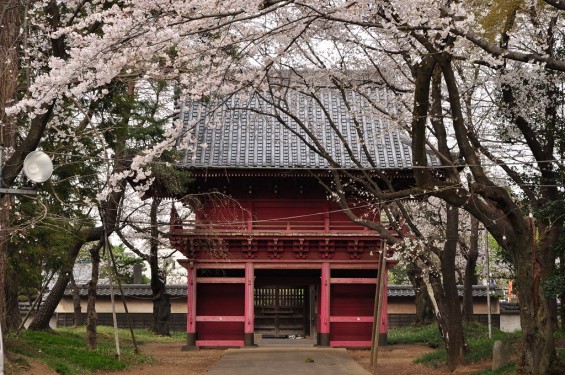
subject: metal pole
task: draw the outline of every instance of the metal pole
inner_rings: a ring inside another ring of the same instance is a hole
[[[488,334],[489,338],[492,338],[492,325],[491,314],[490,291],[490,260],[489,255],[488,236],[488,232],[485,227],[485,244],[486,260],[487,282],[487,288],[486,286],[487,294],[487,304],[488,330]]]

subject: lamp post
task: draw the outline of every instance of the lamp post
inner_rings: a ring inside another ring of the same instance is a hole
[[[23,168],[24,173],[29,180],[35,183],[41,183],[47,181],[51,176],[53,169],[53,165],[51,160],[48,155],[41,151],[35,151],[31,152],[25,157]],[[2,168],[3,164],[3,156],[4,146],[0,144],[0,195],[8,194],[11,195],[37,195],[37,191],[35,187],[23,189],[13,188],[4,188]],[[0,374],[4,374],[4,349],[1,322],[0,325]]]

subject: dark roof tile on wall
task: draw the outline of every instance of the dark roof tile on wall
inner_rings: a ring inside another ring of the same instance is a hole
[[[146,297],[150,298],[152,294],[151,288],[149,284],[126,284],[122,286],[125,296],[138,297]],[[411,285],[388,285],[388,297],[414,297],[415,295],[414,291]],[[187,297],[187,286],[183,284],[179,285],[174,284],[172,285],[167,285],[166,289],[170,296],[175,297]],[[486,286],[476,285],[473,288],[473,297],[486,297]],[[97,289],[98,296],[110,296],[111,292],[109,285],[99,285]],[[79,287],[80,296],[87,296],[88,289],[88,285],[83,285]],[[121,295],[120,291],[116,285],[113,289],[114,295],[119,296]],[[66,296],[72,296],[72,291],[69,286],[65,291]],[[462,296],[462,287],[458,287],[459,295]]]
[[[124,284],[122,286],[123,292],[125,296],[145,297],[152,298],[152,291],[149,284]],[[97,296],[110,296],[113,288],[113,294],[117,296],[121,295],[119,287],[115,284],[112,289],[109,284],[97,285]],[[167,285],[166,288],[167,293],[172,296],[187,296],[187,285]],[[79,285],[79,292],[80,296],[88,296],[88,285]],[[70,296],[72,295],[72,290],[70,286],[65,291],[65,295]]]
[[[388,297],[415,297],[415,291],[411,285],[388,285]],[[472,288],[473,297],[486,297],[487,293],[486,286],[478,285],[474,285]],[[461,298],[463,295],[463,290],[462,286],[458,286],[458,293]]]
[[[185,167],[208,168],[233,168],[268,169],[277,168],[300,169],[326,169],[330,167],[328,161],[307,146],[301,138],[312,141],[304,130],[298,126],[297,120],[305,124],[312,134],[343,169],[373,169],[370,158],[374,160],[375,169],[407,170],[412,168],[412,163],[410,139],[400,131],[361,94],[350,91],[345,100],[338,90],[324,89],[319,96],[322,106],[309,96],[292,91],[285,96],[285,106],[289,113],[284,113],[274,107],[257,94],[246,97],[233,96],[219,104],[188,101],[180,107],[179,118],[185,129],[195,137],[195,147],[189,147],[181,164]],[[364,92],[385,108],[393,108],[384,91],[379,88]],[[429,156],[429,165],[438,165],[437,159]],[[353,157],[348,156],[345,145],[350,145]],[[370,159],[360,146],[365,145],[369,151]],[[352,109],[346,110],[346,101]],[[339,139],[338,131],[344,140]],[[332,123],[336,130],[332,130]]]

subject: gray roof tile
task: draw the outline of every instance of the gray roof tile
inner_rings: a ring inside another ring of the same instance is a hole
[[[411,297],[415,296],[414,288],[410,285],[389,285],[388,288],[388,297]],[[486,297],[487,295],[486,286],[480,285],[474,285],[472,288],[473,297]],[[458,285],[458,293],[461,298],[463,295],[463,287]]]
[[[122,286],[125,296],[140,297],[152,297],[152,292],[149,284],[126,284]],[[388,285],[388,297],[414,297],[415,295],[414,290],[411,285]],[[172,284],[166,286],[166,289],[169,294],[174,297],[183,297],[187,296],[187,286],[184,284]],[[473,288],[473,297],[486,297],[486,286],[476,285]],[[99,285],[97,289],[97,294],[100,296],[110,296],[110,286],[106,284],[104,285]],[[79,286],[81,296],[87,296],[88,288],[87,284]],[[65,296],[72,296],[71,288],[67,287],[65,291]],[[114,294],[117,296],[122,295],[116,285],[114,288]],[[462,288],[460,285],[458,288],[459,295],[462,296]]]
[[[179,117],[186,131],[191,132],[196,140],[196,147],[188,150],[181,165],[186,167],[231,168],[260,168],[329,169],[329,163],[306,144],[301,137],[313,144],[306,131],[299,126],[297,121],[304,123],[312,134],[343,169],[373,169],[370,162],[361,145],[365,145],[369,151],[369,155],[374,161],[377,169],[410,169],[412,165],[410,139],[394,127],[386,117],[374,109],[362,95],[352,92],[346,95],[351,111],[346,110],[345,100],[338,90],[324,89],[319,96],[324,109],[310,96],[292,91],[286,96],[284,105],[288,107],[288,113],[281,112],[256,94],[247,97],[233,96],[220,103],[210,102],[188,101],[181,106]],[[386,96],[378,88],[366,93],[379,101],[386,101]],[[429,165],[439,165],[438,160],[429,156]],[[352,158],[345,149],[348,144],[351,148]],[[392,103],[384,103],[383,107],[391,107]]]
[[[125,296],[146,297],[152,297],[152,291],[149,284],[123,284],[122,288]],[[167,292],[172,296],[187,296],[187,289],[186,285],[166,285]],[[97,296],[110,296],[111,292],[109,284],[97,285]],[[82,296],[88,296],[88,285],[79,285],[79,294]],[[117,285],[114,285],[113,290],[114,295],[118,296],[122,295]],[[72,296],[72,291],[71,287],[67,287],[65,291],[65,296]]]

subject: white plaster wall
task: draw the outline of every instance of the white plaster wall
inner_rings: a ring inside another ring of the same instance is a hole
[[[505,332],[510,332],[521,331],[520,316],[519,314],[501,314],[500,317],[500,329]]]
[[[153,308],[152,299],[148,298],[149,299],[127,299],[127,306],[129,313],[151,313]],[[171,313],[187,313],[187,302],[186,298],[179,298],[177,299],[171,299]],[[96,309],[97,313],[112,313],[112,306],[109,298],[98,298],[96,302]],[[68,298],[64,298],[59,303],[55,311],[57,313],[73,313],[74,311],[72,299]],[[115,299],[115,309],[116,313],[123,313],[125,311],[121,297],[117,296]],[[81,306],[82,312],[86,313],[87,299],[81,299]]]

